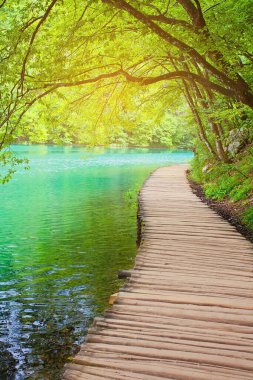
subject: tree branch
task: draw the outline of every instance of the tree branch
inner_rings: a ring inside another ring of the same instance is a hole
[[[159,15],[146,15],[150,20],[157,21],[165,24],[172,25],[178,25],[186,28],[189,29],[193,30],[193,26],[189,23],[187,21],[171,18],[165,16],[161,14]]]
[[[6,0],[3,0],[1,4],[0,3],[0,8],[2,8],[6,2]]]
[[[222,0],[224,1],[221,1],[217,3],[210,6],[203,11],[203,13],[205,13],[210,10],[225,2],[227,0]]]
[[[27,51],[23,61],[20,77],[21,77],[21,81],[20,86],[22,92],[23,92],[23,88],[25,73],[27,61],[31,51],[34,41],[39,30],[41,26],[47,18],[51,11],[54,5],[56,4],[57,0],[53,0],[50,4],[43,16],[42,16],[33,33],[32,34]]]
[[[22,26],[20,30],[22,32],[23,32],[28,28],[35,22],[42,18],[44,16],[39,16],[37,17],[31,18],[31,19],[27,21],[27,23]]]
[[[188,54],[192,58],[199,63],[207,70],[224,84],[232,87],[236,86],[236,83],[226,75],[211,64],[200,54],[192,47],[180,40],[173,36],[151,20],[145,15],[138,10],[133,7],[127,2],[124,0],[101,0],[104,2],[114,6],[115,7],[124,10],[133,16],[138,20],[144,24],[151,30],[156,34],[169,43],[177,48],[184,53]]]
[[[150,85],[161,81],[177,79],[184,79],[191,82],[196,82],[208,89],[210,89],[226,96],[236,98],[236,93],[232,90],[228,88],[219,85],[197,74],[186,71],[177,71],[168,73],[153,77],[140,77],[134,76],[122,69],[120,69],[113,72],[101,74],[95,77],[73,82],[69,82],[51,83],[46,84],[41,88],[46,88],[54,86],[54,88],[65,87],[71,87],[83,85],[97,82],[101,80],[119,76],[119,75],[123,75],[127,81],[135,83],[139,83],[141,85]]]

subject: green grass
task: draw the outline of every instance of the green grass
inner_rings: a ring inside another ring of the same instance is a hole
[[[247,208],[245,212],[244,210],[243,218],[243,221],[247,226],[253,230],[253,206],[251,206]]]
[[[207,163],[201,155],[195,157],[192,162],[192,166],[191,179],[203,186],[206,197],[219,201],[226,200],[233,204],[234,203],[237,209],[241,210],[240,215],[239,215],[243,223],[249,228],[253,230],[253,156],[248,148],[248,151],[240,155],[235,162],[230,164],[218,162],[208,162],[208,165],[207,171],[203,173],[202,169]]]

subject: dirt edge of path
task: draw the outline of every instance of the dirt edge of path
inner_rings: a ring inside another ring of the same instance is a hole
[[[194,194],[201,199],[203,203],[207,204],[210,208],[214,210],[222,217],[235,227],[237,231],[243,235],[247,239],[253,243],[253,230],[249,229],[242,221],[240,216],[241,210],[236,208],[234,204],[226,200],[221,201],[217,201],[206,197],[204,193],[203,187],[189,178],[189,171],[187,171],[187,178],[190,186]]]

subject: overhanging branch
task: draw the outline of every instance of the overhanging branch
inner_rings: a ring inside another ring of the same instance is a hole
[[[176,25],[181,26],[185,28],[189,29],[193,31],[193,26],[189,23],[186,21],[168,17],[163,15],[164,14],[160,14],[158,15],[146,15],[146,17],[150,20],[156,21],[169,25]]]
[[[44,85],[42,88],[47,88],[53,86],[54,88],[79,86],[87,84],[93,83],[109,78],[116,77],[120,75],[124,76],[128,82],[137,83],[141,85],[150,85],[158,82],[163,81],[178,79],[184,79],[191,82],[196,82],[207,88],[229,97],[235,97],[236,95],[233,90],[230,89],[217,84],[197,74],[185,71],[177,71],[171,72],[157,76],[153,77],[138,77],[133,75],[122,69],[120,69],[110,73],[104,73],[92,78],[71,82],[49,83]]]

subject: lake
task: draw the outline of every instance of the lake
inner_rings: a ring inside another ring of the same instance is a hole
[[[32,146],[25,145],[12,147],[18,157],[27,157],[30,162],[30,171],[24,171],[21,167],[10,182],[0,187],[0,338],[0,379],[17,380],[28,379],[59,379],[65,361],[74,354],[85,337],[86,332],[94,317],[102,313],[108,305],[108,299],[123,283],[117,279],[117,270],[131,268],[136,254],[136,193],[150,173],[157,167],[186,162],[193,156],[191,152],[150,149],[134,149],[65,147],[37,145]]]

